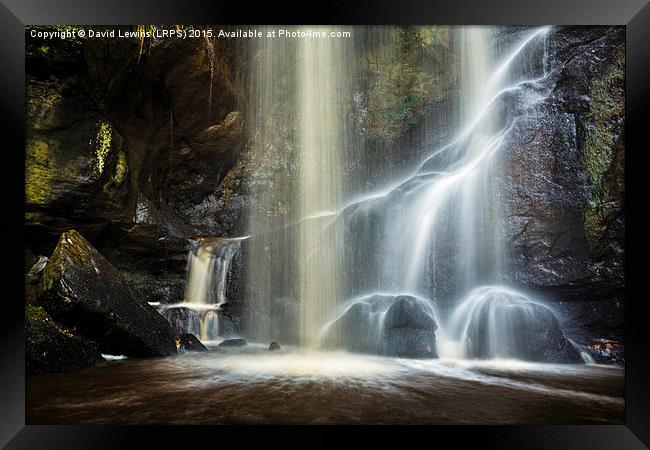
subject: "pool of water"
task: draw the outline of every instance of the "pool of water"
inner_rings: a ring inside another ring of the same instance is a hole
[[[279,352],[268,352],[265,346],[253,344],[241,349],[203,353],[186,353],[176,357],[144,360],[115,359],[78,372],[28,377],[27,382],[26,420],[28,424],[392,424],[575,424],[598,423],[620,424],[624,422],[624,370],[618,366],[539,364],[517,361],[415,360],[332,352],[307,351],[296,348],[285,348]]]

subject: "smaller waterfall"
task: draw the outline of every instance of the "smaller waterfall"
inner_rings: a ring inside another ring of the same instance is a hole
[[[185,302],[197,305],[213,305],[220,306],[226,302],[227,277],[232,259],[239,249],[241,239],[218,239],[200,239],[196,247],[190,252],[188,260],[188,280],[185,293]]]
[[[233,258],[240,251],[240,241],[245,238],[228,239],[224,238],[199,238],[194,247],[190,250],[188,258],[186,288],[183,302],[162,306],[161,312],[181,331],[199,335],[201,340],[213,340],[219,336],[219,310],[227,301],[228,277]]]

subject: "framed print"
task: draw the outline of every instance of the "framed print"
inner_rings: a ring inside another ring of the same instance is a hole
[[[11,448],[126,446],[136,434],[170,446],[191,429],[209,441],[211,433],[237,437],[254,429],[261,440],[277,431],[318,433],[327,438],[343,424],[346,432],[377,430],[460,440],[475,439],[495,448],[643,448],[648,442],[648,366],[641,283],[645,240],[642,175],[641,144],[647,98],[649,6],[643,1],[499,5],[415,2],[407,5],[355,2],[303,17],[285,16],[273,7],[141,2],[5,2],[3,7],[5,71],[3,121],[9,125],[5,141],[24,184],[24,196],[16,195],[21,241],[12,238],[25,261],[22,288],[5,303],[14,315],[5,328],[3,444]]]

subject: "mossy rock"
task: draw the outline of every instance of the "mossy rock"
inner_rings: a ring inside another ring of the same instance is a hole
[[[355,114],[365,135],[371,138],[392,141],[414,125],[433,100],[448,95],[454,87],[455,79],[454,63],[450,49],[451,29],[445,26],[419,27],[396,27],[389,39],[367,53],[360,62],[361,67],[365,67],[363,79],[367,85],[367,93],[355,99],[357,110]]]
[[[588,192],[589,200],[584,214],[585,234],[592,249],[596,249],[605,237],[610,224],[621,211],[623,202],[623,171],[624,137],[623,139],[625,97],[624,93],[625,69],[624,51],[620,50],[616,55],[608,71],[592,83],[589,94],[590,101],[585,123],[583,124],[584,132],[584,145],[582,151],[583,160],[589,180]]]
[[[168,356],[176,354],[175,337],[170,325],[156,310],[134,294],[116,268],[85,239],[77,232],[72,230],[62,234],[55,250],[44,269],[40,283],[40,294],[37,300],[53,318],[71,329],[91,338],[97,342],[102,353],[137,357]]]
[[[70,330],[54,321],[43,308],[30,305],[25,305],[26,354],[26,374],[31,375],[62,372],[81,369],[88,367],[103,359],[95,342],[76,335]]]

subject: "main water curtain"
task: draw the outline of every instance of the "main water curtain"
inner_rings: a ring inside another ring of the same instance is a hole
[[[512,110],[525,111],[525,104],[540,100],[534,94],[517,96],[518,105],[508,104],[509,94],[545,75],[546,28],[505,29],[494,27],[473,26],[469,27],[353,27],[350,38],[252,39],[251,60],[247,82],[250,157],[259,160],[260,170],[266,171],[247,216],[248,233],[255,236],[247,246],[247,332],[256,339],[278,338],[310,346],[320,345],[319,333],[346,300],[376,292],[410,293],[451,307],[477,286],[507,281],[507,248],[501,240],[499,182],[503,174],[499,155],[517,119]]]
[[[272,38],[255,40],[250,44],[251,63],[245,89],[252,96],[246,106],[250,135],[248,152],[265,173],[259,185],[250,187],[255,200],[247,210],[247,228],[254,237],[247,246],[246,301],[247,332],[250,336],[261,339],[272,338],[311,346],[318,345],[318,334],[324,318],[333,314],[342,297],[342,254],[344,234],[341,223],[328,226],[325,219],[341,210],[346,146],[350,140],[347,136],[349,86],[352,47],[350,38]],[[334,30],[330,28],[312,28],[322,33]],[[288,27],[291,32],[300,27]]]

